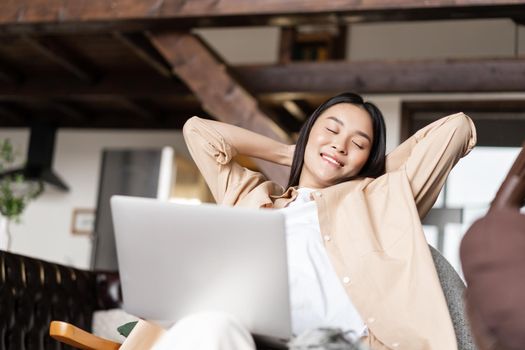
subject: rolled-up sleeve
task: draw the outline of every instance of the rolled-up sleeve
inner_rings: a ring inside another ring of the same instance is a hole
[[[419,130],[387,156],[386,172],[404,170],[409,181],[420,217],[424,217],[428,212],[436,200],[443,185],[450,171],[460,158],[469,153],[476,143],[476,129],[471,119],[463,113],[458,113],[440,119]]]
[[[259,173],[251,171],[241,166],[232,160],[238,152],[207,120],[196,117],[192,117],[185,124],[183,128],[183,135],[191,155],[201,173],[205,179],[216,202],[222,204],[233,205],[253,188],[266,179]]]

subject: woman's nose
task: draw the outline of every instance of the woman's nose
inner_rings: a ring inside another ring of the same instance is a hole
[[[345,155],[346,153],[346,148],[338,143],[334,143],[333,145],[332,143],[332,148],[337,152]]]

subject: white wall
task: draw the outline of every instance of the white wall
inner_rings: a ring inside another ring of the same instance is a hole
[[[230,64],[257,63],[277,63],[280,34],[280,29],[277,27],[240,27],[236,28],[221,28],[199,29],[193,31],[200,35],[224,60]]]
[[[450,20],[351,24],[348,29],[347,42],[347,59],[352,60],[399,59],[420,59],[502,57],[510,57],[525,54],[525,26],[518,26],[509,19],[477,19],[475,20]],[[236,28],[210,28],[193,30],[198,34],[230,64],[239,64],[276,63],[278,59],[280,32],[279,27],[240,27]]]
[[[395,148],[398,144],[399,139],[400,135],[400,122],[401,118],[400,117],[401,109],[400,98],[396,96],[380,96],[368,95],[364,96],[365,100],[369,100],[375,104],[379,108],[383,114],[387,131],[386,140],[387,152],[389,152]]]
[[[45,259],[81,268],[88,268],[90,264],[91,242],[90,237],[71,234],[72,211],[76,208],[95,208],[101,160],[101,153],[104,148],[158,148],[171,145],[178,152],[188,155],[180,132],[174,131],[109,131],[64,129],[57,133],[55,150],[54,169],[71,188],[70,192],[61,192],[48,185],[42,196],[30,204],[23,215],[21,224],[12,224],[13,241],[12,248],[13,252]],[[0,139],[10,138],[21,155],[25,156],[28,139],[28,130],[5,130],[0,130]]]
[[[515,55],[516,26],[511,20],[503,19],[491,19],[489,20],[457,20],[414,22],[371,23],[355,24],[350,27],[347,37],[347,59],[352,60],[399,59],[428,59],[490,57],[510,57]],[[521,41],[521,53],[525,52],[525,34],[522,27],[519,34]]]

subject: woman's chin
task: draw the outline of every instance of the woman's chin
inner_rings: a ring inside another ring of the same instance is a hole
[[[317,180],[317,184],[318,184],[317,188],[324,188],[332,186],[339,183],[342,180],[338,177],[336,178],[332,177],[329,177],[331,178],[320,178]]]
[[[332,171],[332,169],[328,169],[331,171],[318,171],[315,173],[310,173],[310,176],[306,176],[300,179],[299,184],[300,187],[305,187],[309,188],[320,189],[328,187],[335,185],[348,178],[348,176],[343,176],[343,174]]]

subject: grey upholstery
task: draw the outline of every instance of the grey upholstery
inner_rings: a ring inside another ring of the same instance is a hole
[[[473,350],[477,349],[474,343],[466,315],[464,301],[463,297],[465,289],[465,285],[457,273],[447,260],[435,249],[433,247],[429,246],[447,303],[455,331],[458,344],[458,350]]]

